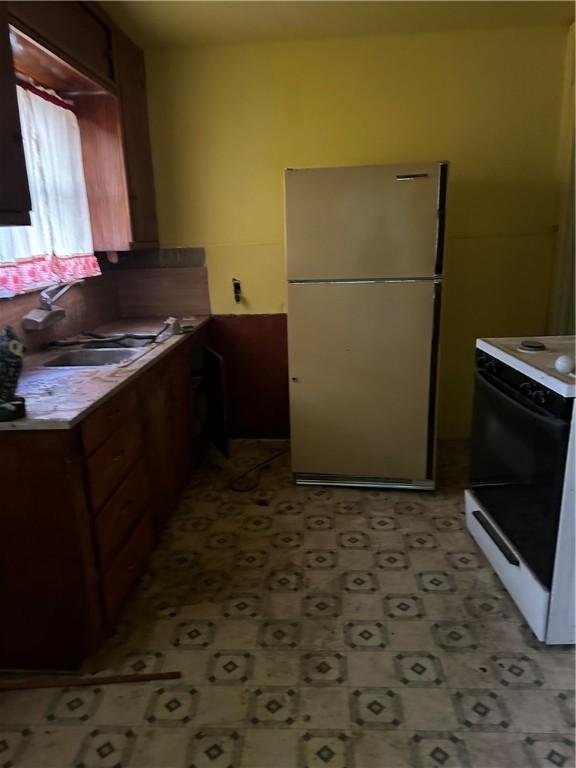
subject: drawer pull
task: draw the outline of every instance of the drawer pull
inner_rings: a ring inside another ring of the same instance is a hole
[[[479,510],[474,510],[473,515],[474,517],[501,552],[502,554],[509,563],[514,566],[519,566],[520,562],[513,552],[495,529]]]
[[[125,454],[125,450],[123,449],[119,451],[111,460],[113,463],[117,462],[122,459],[122,458]]]

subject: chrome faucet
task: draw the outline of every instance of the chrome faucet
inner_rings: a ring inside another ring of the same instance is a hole
[[[71,288],[76,285],[83,283],[85,281],[81,279],[62,285],[61,283],[43,289],[40,294],[40,307],[32,310],[25,315],[22,320],[22,327],[26,330],[43,330],[64,318],[66,314],[64,308],[57,306],[55,302],[60,298]]]
[[[47,287],[40,292],[40,309],[51,310],[54,306],[58,299],[62,297],[67,291],[76,285],[84,283],[84,279],[79,279],[63,285],[60,283]]]

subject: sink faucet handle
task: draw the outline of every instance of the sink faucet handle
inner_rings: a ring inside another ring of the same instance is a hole
[[[71,288],[84,282],[84,279],[80,279],[65,284],[59,283],[49,286],[41,291],[40,296],[40,304],[41,308],[50,310],[55,303]]]

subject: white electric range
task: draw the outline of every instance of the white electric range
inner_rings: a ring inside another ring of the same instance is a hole
[[[574,498],[575,422],[572,417],[576,385],[573,369],[576,338],[557,337],[478,339],[476,346],[475,396],[472,434],[470,487],[465,493],[467,527],[520,609],[538,639],[550,644],[574,643],[576,639],[575,602],[575,502]]]

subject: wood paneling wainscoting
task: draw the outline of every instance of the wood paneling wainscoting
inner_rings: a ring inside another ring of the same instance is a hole
[[[226,391],[229,435],[233,438],[287,438],[289,434],[287,323],[286,314],[266,315],[214,315],[210,325],[210,344],[223,357],[226,371]]]

